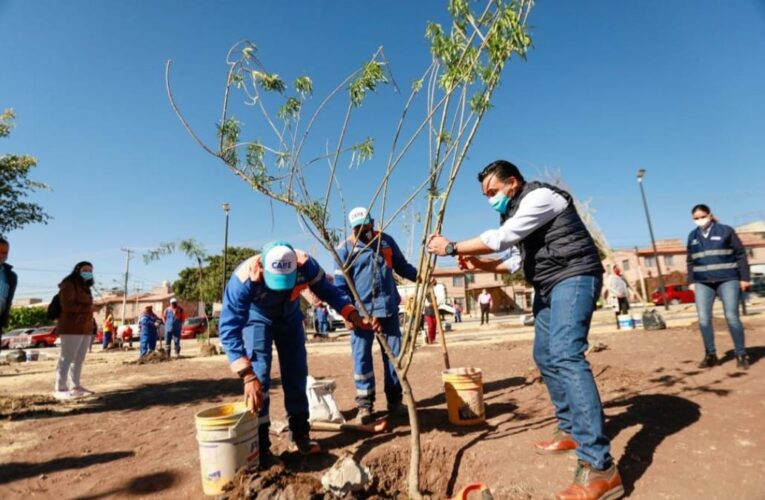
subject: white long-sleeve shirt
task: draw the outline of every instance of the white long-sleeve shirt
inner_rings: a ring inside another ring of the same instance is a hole
[[[497,229],[486,230],[479,237],[485,245],[496,252],[501,252],[500,256],[504,261],[505,266],[513,273],[520,267],[521,262],[520,255],[515,245],[537,229],[541,227],[565,210],[569,202],[563,196],[548,188],[541,187],[532,191],[522,199],[516,213]]]

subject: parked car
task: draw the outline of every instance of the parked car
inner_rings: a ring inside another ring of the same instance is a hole
[[[677,284],[675,285],[668,285],[665,287],[667,300],[671,305],[676,305],[682,303],[695,303],[695,294],[686,283],[681,285]],[[664,305],[663,298],[660,289],[656,289],[652,295],[652,302],[656,305]]]
[[[33,328],[19,328],[6,332],[4,332],[2,336],[2,349],[24,348],[29,346],[29,334],[36,330]]]
[[[200,335],[207,333],[208,326],[207,319],[203,315],[198,317],[191,317],[186,319],[182,325],[181,334],[181,339],[193,339]]]
[[[58,337],[55,326],[46,326],[48,327],[35,328],[29,335],[29,346],[39,348],[48,347],[52,347],[56,345],[56,341]]]

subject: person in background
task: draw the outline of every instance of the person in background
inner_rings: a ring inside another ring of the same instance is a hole
[[[326,301],[357,328],[380,328],[377,324],[362,319],[346,294],[329,282],[325,273],[315,259],[284,241],[275,241],[266,245],[261,253],[242,262],[232,275],[225,290],[220,319],[220,339],[232,371],[243,380],[245,403],[251,411],[258,412],[259,427],[258,431],[261,459],[270,458],[270,403],[269,392],[271,381],[272,346],[275,342],[280,366],[281,380],[292,445],[304,456],[320,452],[319,444],[309,438],[309,407],[306,389],[308,369],[303,316],[300,309],[301,291],[308,289],[320,299]]]
[[[152,305],[147,305],[139,318],[138,322],[140,330],[140,357],[145,356],[156,349],[158,334],[158,327],[162,321],[153,311]]]
[[[106,313],[106,317],[104,321],[102,329],[103,331],[102,346],[105,351],[114,340],[116,344],[116,329],[112,312],[111,308],[109,308]]]
[[[325,303],[320,303],[317,307],[315,312],[317,316],[317,320],[319,329],[318,331],[321,336],[326,337],[328,336],[329,328],[329,320],[328,322],[329,312]]]
[[[93,337],[93,332],[97,327],[93,314],[95,312],[91,290],[94,283],[92,263],[83,261],[76,264],[73,270],[59,285],[60,315],[58,319],[56,330],[61,339],[60,354],[57,364],[54,397],[59,400],[65,400],[92,395],[94,393],[82,386],[80,378],[83,364]]]
[[[183,309],[178,303],[177,299],[173,297],[170,301],[170,306],[164,310],[163,316],[165,327],[165,336],[166,350],[169,357],[171,350],[171,344],[175,342],[175,349],[176,357],[180,357],[181,343],[181,331],[183,323],[186,319],[186,315]]]
[[[384,338],[394,358],[400,354],[401,336],[398,313],[401,300],[394,278],[394,274],[413,282],[417,280],[417,269],[407,261],[394,239],[386,233],[375,231],[374,222],[365,207],[357,207],[350,211],[348,218],[353,234],[336,248],[345,271],[355,287],[361,301],[355,305],[359,309],[363,308],[382,325]],[[376,390],[372,351],[376,338],[372,330],[356,329],[351,334],[351,346],[354,363],[353,374],[356,389],[357,421],[363,424],[371,423]],[[395,359],[390,359],[381,347],[384,375],[384,387],[389,415],[399,417],[407,415],[407,408],[402,403],[402,388],[393,366]],[[348,296],[352,294],[342,270],[335,269],[335,284],[346,292]]]
[[[620,328],[618,319],[619,315],[624,315],[629,313],[630,306],[629,303],[629,291],[627,282],[623,277],[620,268],[614,264],[612,269],[612,273],[609,277],[608,284],[608,299],[614,308],[617,324],[617,328]]]
[[[745,370],[749,369],[749,361],[746,350],[744,329],[739,316],[738,308],[742,292],[746,291],[750,285],[750,272],[746,250],[732,227],[720,224],[707,205],[700,204],[693,207],[691,212],[696,228],[689,233],[687,245],[687,275],[695,294],[695,300],[701,333],[705,349],[705,355],[698,368],[710,368],[718,363],[714,339],[713,318],[713,306],[715,298],[719,296],[722,301],[725,317],[734,345],[734,352],[738,369]]]
[[[436,313],[433,305],[426,299],[423,309],[423,316],[425,321],[427,336],[427,343],[431,344],[435,342],[436,334]]]
[[[3,331],[8,325],[9,321],[10,311],[18,281],[16,273],[12,270],[12,266],[6,262],[9,254],[9,242],[0,236],[0,346],[2,343],[2,335]]]
[[[429,237],[428,249],[432,254],[456,256],[461,268],[468,271],[481,270],[513,273],[522,265],[525,279],[534,285],[534,359],[541,373],[555,411],[558,427],[552,438],[535,444],[536,452],[544,454],[558,454],[575,450],[578,460],[573,483],[554,495],[557,500],[619,499],[625,492],[618,469],[610,452],[610,440],[605,430],[603,408],[591,367],[585,355],[591,321],[603,284],[603,268],[597,246],[580,216],[570,193],[550,184],[526,181],[516,165],[499,159],[486,166],[478,175],[481,190],[491,208],[500,214],[500,227],[489,229],[469,240],[449,241],[444,235],[434,234]],[[493,253],[497,256],[486,259],[477,256]]]
[[[454,317],[455,323],[461,323],[462,321],[461,317],[462,315],[462,306],[458,303],[454,302]]]
[[[493,307],[493,299],[490,293],[484,288],[478,298],[478,302],[480,307],[481,315],[481,325],[489,323],[489,313]]]

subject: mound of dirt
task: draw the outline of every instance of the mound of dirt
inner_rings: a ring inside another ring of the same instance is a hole
[[[300,473],[294,473],[286,470],[283,464],[276,464],[267,469],[254,472],[245,468],[239,470],[233,480],[223,488],[225,492],[222,498],[229,500],[240,499],[263,500],[290,500],[294,499],[327,500],[334,498],[329,494],[324,492],[320,480],[311,475]]]
[[[50,405],[54,405],[58,403],[53,397],[44,395],[13,395],[5,393],[0,395],[0,418],[8,418],[12,419],[21,414],[42,412]]]
[[[212,344],[203,344],[200,349],[200,355],[204,357],[215,356],[223,353],[216,345]]]
[[[170,357],[164,349],[159,349],[159,350],[151,352],[141,357],[134,363],[139,364],[152,364],[170,361]]]
[[[26,362],[26,354],[24,350],[20,349],[16,349],[7,353],[5,357],[8,362]]]
[[[401,447],[386,448],[384,452],[365,460],[365,464],[371,472],[372,478],[372,484],[366,492],[368,498],[406,498],[407,485],[409,468],[409,448]],[[450,467],[454,460],[455,450],[450,450],[443,446],[433,445],[425,445],[421,450],[420,473],[420,487],[424,493],[430,495],[434,498],[446,498],[449,479],[449,474],[443,469]]]

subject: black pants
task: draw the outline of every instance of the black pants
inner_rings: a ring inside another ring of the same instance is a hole
[[[485,324],[484,323],[484,321],[487,325],[489,322],[489,314],[490,306],[487,304],[483,304],[480,306],[481,310],[481,325]]]

